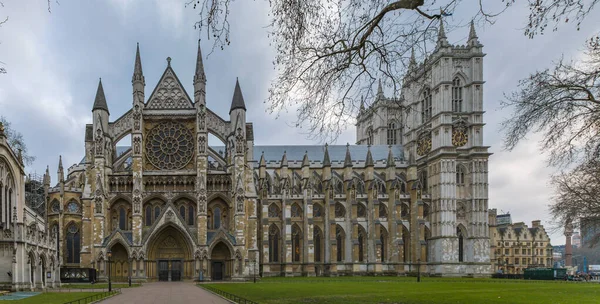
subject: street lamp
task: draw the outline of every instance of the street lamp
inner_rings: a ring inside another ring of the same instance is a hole
[[[108,263],[108,291],[111,292],[112,290],[111,273],[111,261],[112,253],[110,249],[107,251]]]
[[[421,262],[419,258],[417,261],[417,282],[420,282],[420,262]]]

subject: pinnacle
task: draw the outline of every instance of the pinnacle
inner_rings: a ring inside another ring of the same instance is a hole
[[[372,146],[368,145],[368,151],[367,153],[365,166],[369,167],[370,166],[374,166],[374,162],[372,156],[370,148]]]
[[[442,19],[440,19],[440,23],[438,35],[438,40],[446,39],[447,38],[445,32],[444,27],[444,23]]]
[[[103,110],[107,112],[109,112],[104,92],[101,80],[101,78],[100,78],[94,103],[92,111],[97,110]]]
[[[324,153],[323,166],[331,166],[330,156],[329,155],[328,148],[328,144],[325,144],[325,149]]]
[[[206,77],[204,69],[202,56],[200,40],[198,40],[197,60],[196,64],[196,68],[194,78],[194,84],[201,81],[206,83]]]
[[[232,111],[236,109],[242,109],[246,111],[245,103],[243,97],[239,83],[238,79],[236,77],[236,85],[234,91],[234,93],[229,113],[230,115]]]
[[[349,143],[347,143],[346,148],[346,153],[345,158],[344,165],[345,169],[347,167],[352,167],[352,162],[351,155],[349,149]]]
[[[471,20],[470,25],[470,29],[469,36],[468,40],[476,39],[478,38],[475,29],[474,22],[475,21]]]

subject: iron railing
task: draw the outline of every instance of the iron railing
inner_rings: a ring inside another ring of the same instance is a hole
[[[258,303],[238,296],[221,290],[220,289],[205,285],[198,285],[201,287],[221,296],[234,302],[240,304],[258,304]]]
[[[100,293],[95,294],[87,297],[78,299],[63,303],[64,304],[85,304],[97,301],[105,298],[112,295],[119,294],[121,293],[121,289],[113,289],[113,291],[108,292],[108,291]]]

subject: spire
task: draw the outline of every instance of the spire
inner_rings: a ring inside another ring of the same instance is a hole
[[[479,45],[479,43],[478,38],[476,33],[474,24],[473,20],[471,20],[470,27],[468,42],[466,42],[470,45]]]
[[[387,167],[395,167],[395,161],[394,156],[392,151],[392,147],[390,144],[387,160]]]
[[[379,97],[383,97],[384,93],[383,92],[381,81],[381,79],[379,79],[378,87],[377,96]]]
[[[440,19],[440,23],[439,30],[438,34],[437,47],[446,46],[448,43],[444,28],[444,23],[442,19]]]
[[[43,182],[45,186],[49,186],[50,184],[50,177],[49,166],[47,166],[43,179]]]
[[[416,61],[414,48],[415,47],[411,48],[411,56],[409,60],[409,63],[408,68],[409,70],[413,69],[416,65]]]
[[[284,152],[281,163],[281,167],[288,167],[288,164],[287,153],[285,150]]]
[[[330,157],[328,151],[328,144],[325,144],[325,149],[324,153],[323,166],[331,166]]]
[[[96,95],[95,100],[92,111],[97,110],[103,110],[109,113],[109,112],[104,92],[101,80],[101,78],[100,78]]]
[[[374,162],[372,156],[370,148],[372,146],[368,145],[368,151],[367,153],[365,166],[367,167],[372,166],[370,167],[374,166]]]
[[[308,166],[310,165],[307,152],[306,150],[303,158],[302,165],[303,167]]]
[[[364,96],[361,95],[361,99],[359,111],[361,112],[365,110],[364,101]]]
[[[139,81],[144,82],[144,79],[142,67],[140,54],[139,43],[137,43],[136,52],[135,62],[134,67],[134,71],[132,79],[132,83]]]
[[[262,167],[266,167],[266,162],[264,156],[264,150],[261,155],[261,157],[259,161],[259,166]]]
[[[230,115],[233,110],[238,109],[242,109],[246,111],[245,103],[243,97],[239,83],[238,79],[236,77],[236,84],[232,101],[231,107],[229,113]]]
[[[58,180],[60,181],[64,181],[64,172],[62,162],[62,157],[60,154],[59,158],[58,171],[57,170],[58,176]]]
[[[344,164],[344,168],[348,167],[352,167],[352,162],[351,155],[349,149],[349,143],[347,143],[346,148],[346,152]]]
[[[440,23],[438,35],[438,40],[446,39],[447,38],[445,33],[443,19],[439,19],[440,21]]]
[[[206,77],[203,64],[201,48],[200,40],[198,40],[197,60],[196,64],[196,68],[194,78],[194,85],[198,82],[206,82]]]

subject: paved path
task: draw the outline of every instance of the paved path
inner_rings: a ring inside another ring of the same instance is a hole
[[[122,294],[110,298],[99,303],[106,304],[124,304],[124,303],[160,304],[164,303],[171,304],[195,303],[202,304],[225,304],[230,303],[222,298],[211,293],[197,286],[191,282],[161,282],[157,283],[145,283],[142,287],[128,288],[121,288]]]

